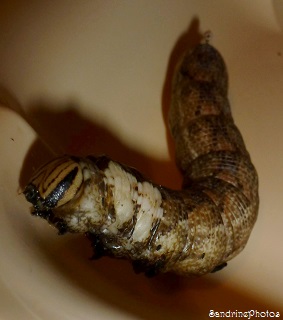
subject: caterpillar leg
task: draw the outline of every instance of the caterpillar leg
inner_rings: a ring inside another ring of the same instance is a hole
[[[159,259],[159,260],[154,263],[155,264],[150,264],[148,261],[144,260],[137,260],[132,262],[133,268],[136,274],[137,273],[144,273],[147,277],[151,277],[155,276],[160,273],[164,266],[165,262],[163,259]]]
[[[225,262],[215,267],[211,272],[212,273],[214,273],[221,270],[227,266],[228,264]]]
[[[103,244],[99,236],[93,233],[89,232],[88,232],[85,234],[88,239],[89,241],[90,239],[92,250],[93,248],[93,254],[90,259],[92,260],[96,260],[104,256],[110,255],[109,254],[109,253]]]

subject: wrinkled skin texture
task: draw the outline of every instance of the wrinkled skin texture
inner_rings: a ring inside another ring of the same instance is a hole
[[[94,259],[105,255],[132,260],[135,271],[144,272],[149,276],[168,271],[189,276],[197,276],[219,270],[245,247],[257,217],[258,207],[258,177],[240,133],[233,121],[227,96],[228,81],[224,61],[218,52],[207,42],[198,45],[184,57],[176,73],[173,85],[169,124],[176,147],[176,161],[184,177],[183,189],[178,191],[168,189],[146,180],[138,171],[120,164],[106,157],[93,157],[81,158],[65,156],[54,160],[42,167],[34,174],[24,192],[27,200],[33,204],[33,214],[42,217],[57,228],[60,234],[67,232],[85,233],[91,242],[94,250]]]

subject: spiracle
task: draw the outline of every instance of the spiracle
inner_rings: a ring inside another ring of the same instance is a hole
[[[171,107],[169,114],[169,125],[176,147],[176,162],[184,177],[182,190],[172,190],[149,181],[138,171],[104,156],[82,158],[73,156],[63,156],[50,161],[34,173],[24,191],[26,199],[33,205],[32,214],[44,218],[62,234],[68,232],[85,234],[90,239],[94,252],[94,258],[105,256],[130,259],[136,272],[143,272],[149,276],[168,271],[189,276],[198,276],[219,270],[245,247],[257,217],[259,200],[258,195],[258,177],[240,133],[233,120],[227,96],[228,86],[228,77],[224,61],[219,53],[209,42],[209,34],[206,34],[203,41],[185,55],[176,72],[173,83]]]

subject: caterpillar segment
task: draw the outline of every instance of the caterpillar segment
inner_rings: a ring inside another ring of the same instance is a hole
[[[87,234],[94,250],[94,259],[104,255],[131,260],[136,272],[143,272],[149,276],[165,272],[173,272],[188,276],[198,276],[219,270],[245,247],[257,217],[259,200],[258,195],[258,177],[240,133],[233,120],[227,95],[228,89],[228,77],[224,61],[219,52],[205,40],[186,54],[177,71],[173,82],[171,108],[169,115],[169,126],[176,146],[176,161],[184,178],[182,190],[172,190],[153,183],[136,170],[119,163],[105,156],[80,158],[72,156],[62,156],[46,164],[34,173],[24,191],[26,199],[33,205],[32,213],[45,219],[62,234],[67,232]]]

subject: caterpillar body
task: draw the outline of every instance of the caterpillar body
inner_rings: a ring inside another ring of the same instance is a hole
[[[168,271],[189,276],[198,276],[221,269],[231,259],[245,247],[257,217],[258,207],[258,177],[239,131],[233,121],[227,96],[228,78],[224,62],[217,50],[206,41],[197,45],[194,49],[185,55],[175,75],[173,85],[171,107],[169,115],[169,126],[176,145],[176,161],[184,177],[183,189],[177,191],[152,183],[136,170],[112,160],[105,156],[80,158],[73,156],[63,156],[55,159],[43,166],[34,173],[24,191],[25,197],[33,206],[32,213],[45,219],[59,230],[60,235],[66,232],[86,234],[91,241],[94,251],[94,259],[104,255],[131,260],[136,271],[143,272],[149,276]]]

